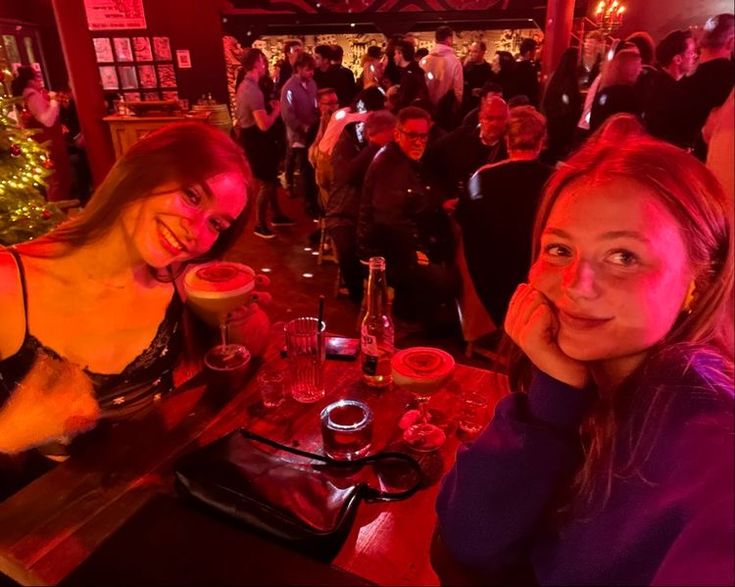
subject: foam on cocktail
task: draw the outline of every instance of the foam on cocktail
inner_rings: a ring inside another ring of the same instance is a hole
[[[394,381],[397,385],[408,388],[415,393],[432,393],[438,389],[451,374],[455,364],[453,357],[442,350],[429,347],[415,347],[399,351],[392,357],[392,372]]]
[[[231,262],[215,261],[189,270],[184,279],[184,287],[188,297],[188,301],[192,307],[205,321],[216,325],[221,317],[247,302],[255,285],[255,272],[247,265]]]

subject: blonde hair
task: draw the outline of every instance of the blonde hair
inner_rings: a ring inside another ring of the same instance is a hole
[[[601,398],[581,427],[585,458],[560,511],[569,513],[604,505],[608,499],[613,478],[637,476],[645,480],[641,471],[658,437],[663,414],[668,410],[676,396],[676,391],[661,385],[646,385],[644,380],[656,372],[663,372],[680,358],[687,364],[697,357],[714,357],[719,367],[707,372],[714,389],[732,389],[733,373],[733,237],[725,196],[719,183],[707,168],[695,158],[681,149],[641,134],[634,134],[626,140],[622,133],[605,133],[604,129],[554,174],[547,185],[536,215],[533,239],[533,258],[539,256],[541,235],[556,201],[572,185],[580,182],[597,184],[627,178],[649,189],[676,219],[685,242],[689,263],[694,272],[694,298],[688,309],[681,312],[672,328],[660,342],[649,350],[646,359],[623,383]],[[530,361],[516,346],[509,348],[509,373],[513,389],[527,389],[531,373]],[[621,422],[629,423],[629,457],[624,463],[616,459],[616,448]]]
[[[506,132],[508,147],[511,150],[527,150],[534,151],[542,147],[546,134],[546,118],[532,106],[520,106],[510,109]]]

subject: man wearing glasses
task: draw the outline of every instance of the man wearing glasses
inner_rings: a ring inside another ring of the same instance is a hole
[[[400,319],[424,323],[431,331],[446,326],[454,320],[453,303],[456,287],[456,279],[449,263],[454,255],[446,217],[442,212],[439,194],[427,180],[420,161],[425,151],[431,125],[430,115],[422,108],[408,107],[400,110],[393,141],[379,151],[368,169],[363,186],[358,224],[358,248],[363,259],[376,255],[386,257],[389,284],[395,288],[394,313]]]

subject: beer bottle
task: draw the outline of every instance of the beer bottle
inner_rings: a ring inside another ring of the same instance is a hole
[[[387,286],[385,265],[385,259],[381,257],[371,257],[369,261],[369,272],[366,313],[361,324],[361,364],[363,380],[371,387],[382,388],[390,385],[392,381],[391,360],[394,350],[394,327],[388,312]]]

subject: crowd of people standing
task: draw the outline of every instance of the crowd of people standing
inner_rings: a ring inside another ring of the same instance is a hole
[[[434,47],[419,54],[413,34],[391,36],[384,48],[372,46],[365,53],[358,79],[342,64],[343,50],[340,46],[317,45],[309,55],[299,40],[288,41],[271,77],[261,51],[252,48],[243,61],[244,81],[237,87],[237,125],[241,141],[260,183],[255,234],[266,239],[276,237],[272,228],[293,223],[278,207],[279,169],[283,169],[286,194],[303,196],[308,215],[321,219],[332,240],[347,290],[355,302],[361,301],[365,259],[379,253],[388,260],[389,278],[396,295],[394,310],[400,319],[425,322],[428,329],[456,326],[454,301],[461,284],[455,265],[457,225],[472,282],[494,323],[501,324],[515,283],[531,261],[527,245],[497,253],[504,218],[525,219],[512,224],[519,243],[529,241],[533,211],[547,176],[616,113],[633,114],[649,134],[706,157],[701,131],[711,110],[723,104],[733,85],[732,52],[732,15],[719,15],[709,21],[696,41],[690,31],[673,31],[656,45],[647,33],[639,32],[620,40],[606,40],[599,31],[588,32],[581,47],[569,47],[541,91],[538,41],[533,38],[522,39],[517,55],[498,50],[488,62],[487,47],[481,39],[472,42],[461,60],[454,48],[455,33],[446,25],[436,29]]]

